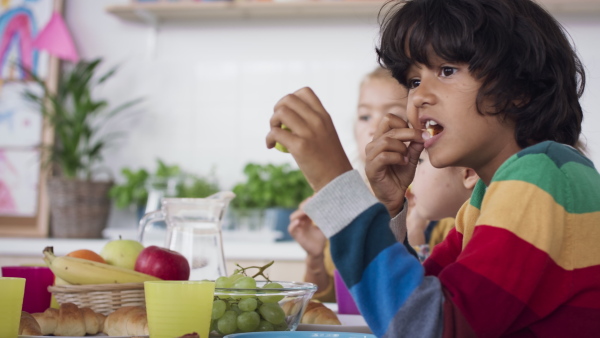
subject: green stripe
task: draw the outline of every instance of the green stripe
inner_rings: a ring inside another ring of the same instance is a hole
[[[476,185],[471,196],[470,201],[470,205],[471,205],[479,210],[481,210],[481,205],[487,188],[482,180],[479,180]]]
[[[593,162],[579,153],[580,152],[572,147],[562,144],[550,141],[545,141],[522,150],[517,155],[518,157],[522,157],[533,154],[545,154],[552,159],[559,168],[567,163],[576,162],[589,167],[594,168]]]
[[[552,196],[557,203],[570,213],[583,213],[600,211],[600,176],[594,168],[580,161],[573,161],[561,162],[549,157],[543,153],[533,153],[523,156],[520,152],[518,156],[513,156],[500,167],[493,178],[492,182],[515,180],[527,182],[535,185]],[[560,168],[556,163],[561,163]]]

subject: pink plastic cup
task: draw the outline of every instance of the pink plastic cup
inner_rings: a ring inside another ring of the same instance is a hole
[[[360,314],[359,310],[343,280],[336,269],[334,272],[334,282],[336,298],[338,306],[338,314]]]
[[[49,286],[53,285],[54,281],[54,275],[48,267],[28,266],[5,266],[1,268],[3,277],[18,277],[26,279],[22,310],[31,313],[42,312],[50,307],[51,298],[51,294],[48,290]]]

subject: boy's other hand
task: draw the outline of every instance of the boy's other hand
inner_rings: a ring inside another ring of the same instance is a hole
[[[373,141],[366,146],[366,158],[365,171],[375,195],[386,207],[392,218],[402,210],[404,202],[404,197],[407,189],[414,177],[420,154],[424,148],[423,130],[410,128],[407,122],[401,118],[392,114],[387,114],[380,123],[373,137]]]
[[[344,151],[330,116],[324,108],[315,94],[310,88],[306,87],[282,98],[275,106],[273,115],[270,121],[270,131],[266,138],[267,148],[273,148],[277,141],[287,148],[294,158],[313,189],[316,192],[338,176],[353,169]],[[286,125],[292,132],[281,129],[282,124]]]

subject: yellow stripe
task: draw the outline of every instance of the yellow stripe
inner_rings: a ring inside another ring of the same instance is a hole
[[[568,270],[587,267],[600,264],[600,246],[598,242],[600,235],[600,212],[580,214],[570,214],[560,205],[555,202],[551,195],[534,185],[523,181],[503,181],[492,183],[486,192],[486,196],[503,196],[492,200],[484,198],[482,205],[483,212],[478,216],[479,210],[469,204],[464,206],[457,217],[457,230],[463,234],[463,248],[471,239],[473,232],[473,225],[488,225],[506,229],[546,253],[561,267]]]

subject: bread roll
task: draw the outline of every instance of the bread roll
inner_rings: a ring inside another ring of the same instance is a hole
[[[146,311],[145,307],[137,306],[125,306],[127,307],[122,307],[108,315],[105,320],[103,332],[110,336],[126,336],[149,335]]]
[[[338,318],[336,314],[330,309],[321,303],[312,300],[308,303],[300,322],[302,324],[309,324],[332,325],[342,325]]]
[[[105,316],[95,312],[89,308],[80,308],[76,305],[72,303],[62,303],[59,309],[50,308],[42,313],[36,313],[32,314],[39,325],[41,330],[41,335],[70,336],[83,336],[87,334],[93,335],[101,332]]]
[[[21,335],[37,336],[41,336],[42,334],[40,326],[33,316],[27,312],[22,311],[20,319],[20,324],[18,334]]]

